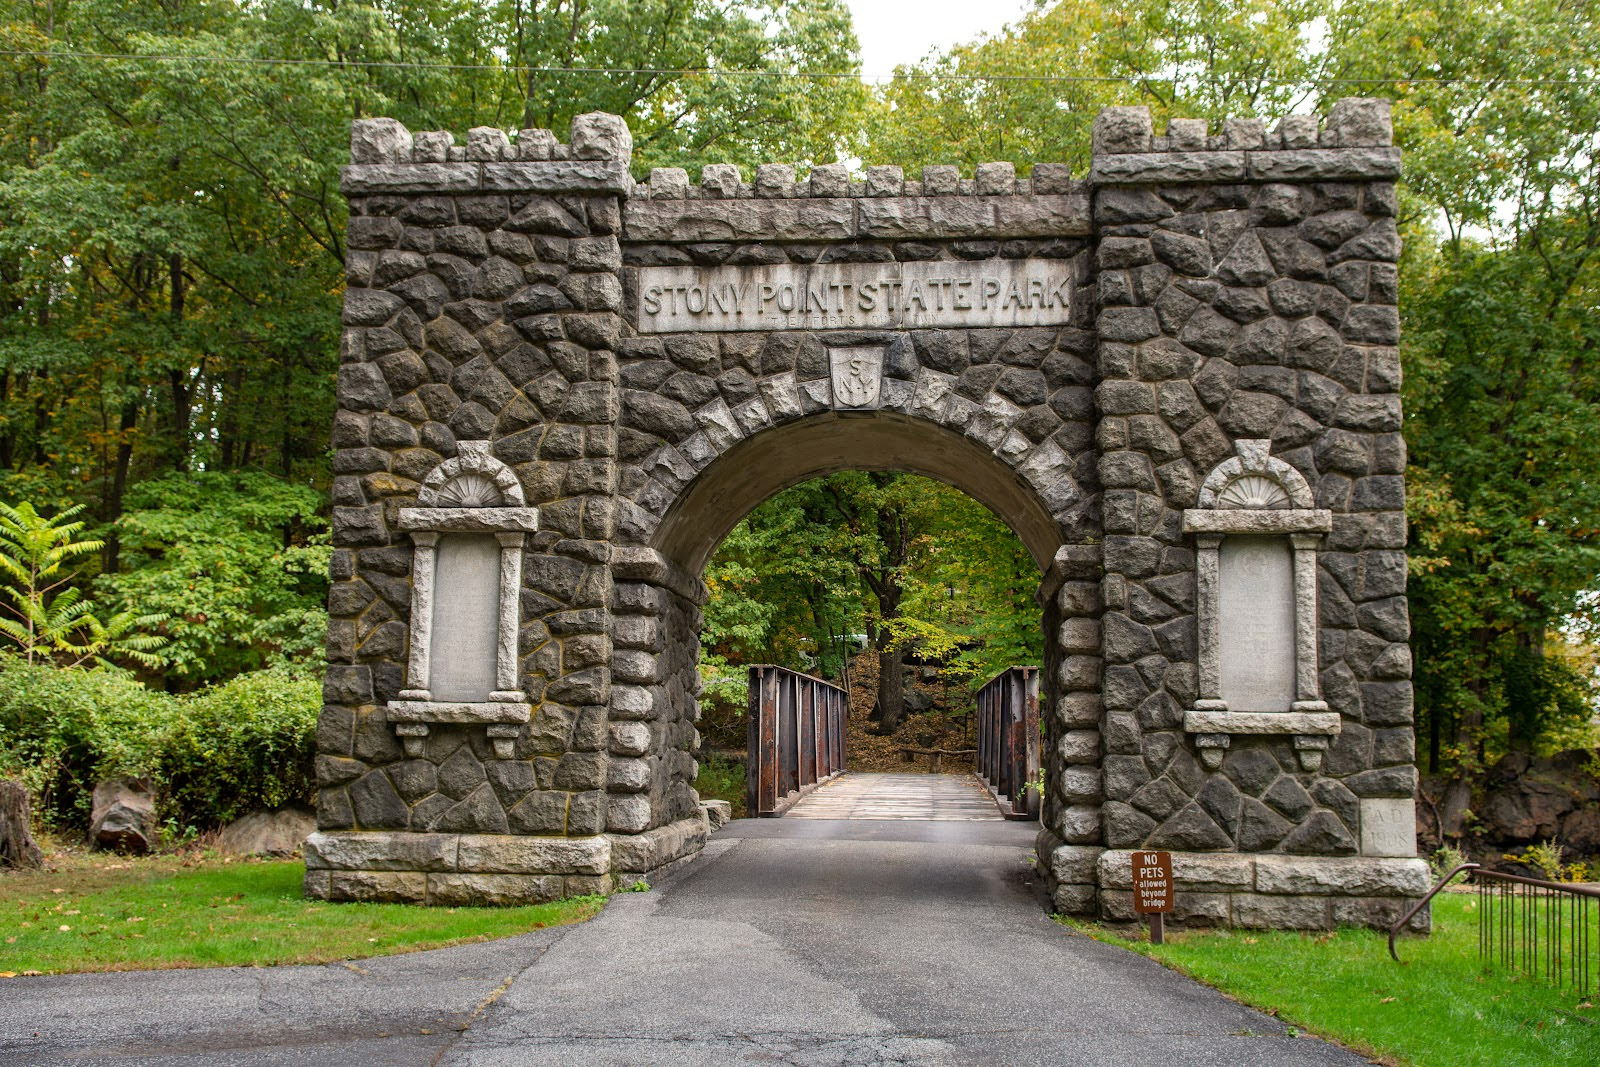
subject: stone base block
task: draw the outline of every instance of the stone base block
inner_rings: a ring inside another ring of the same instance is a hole
[[[1055,912],[1062,915],[1081,916],[1095,916],[1097,909],[1097,891],[1094,885],[1061,884],[1052,889],[1051,900]]]
[[[478,874],[453,873],[427,875],[427,903],[450,906],[469,905],[514,905],[549,902],[565,896],[564,879],[558,875]]]
[[[611,886],[611,841],[605,836],[578,837],[343,831],[311,834],[304,845],[307,872],[304,887],[307,898],[341,901],[402,902],[446,906],[480,905],[489,906],[540,903],[572,896],[610,892]]]
[[[1069,845],[1049,830],[1041,830],[1036,837],[1035,848],[1038,869],[1043,875],[1055,911],[1061,915],[1092,916],[1097,910],[1096,862],[1103,849],[1098,846]]]
[[[1343,924],[1387,929],[1431,888],[1426,863],[1416,858],[1322,857],[1255,854],[1173,852],[1172,856],[1175,884],[1173,921],[1184,924],[1281,929],[1331,929]],[[1097,858],[1100,917],[1112,921],[1133,921],[1131,850],[1104,850]],[[1411,921],[1407,929],[1425,933],[1431,926],[1426,909]]]
[[[638,834],[609,834],[612,868],[616,881],[621,884],[693,857],[704,847],[709,825],[704,817],[690,817]]]
[[[699,805],[706,818],[709,832],[714,832],[732,820],[732,807],[729,802],[720,800],[700,800]]]

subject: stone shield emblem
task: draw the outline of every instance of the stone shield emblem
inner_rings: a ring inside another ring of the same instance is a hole
[[[879,346],[852,346],[829,349],[831,381],[835,406],[841,408],[865,409],[878,407],[880,398],[884,349]]]

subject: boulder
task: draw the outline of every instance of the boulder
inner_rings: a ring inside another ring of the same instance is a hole
[[[99,782],[93,790],[89,838],[92,845],[104,849],[137,853],[147,852],[157,837],[158,829],[155,816],[155,799],[151,782],[141,779],[114,779]]]
[[[306,838],[317,829],[315,814],[309,807],[291,805],[275,810],[256,810],[227,825],[218,836],[217,847],[220,851],[243,855],[291,855],[299,852]]]

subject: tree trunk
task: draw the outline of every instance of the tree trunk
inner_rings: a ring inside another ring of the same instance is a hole
[[[105,518],[108,524],[120,517],[130,468],[133,447],[132,432],[137,427],[138,405],[131,400],[123,408],[121,417],[119,443],[117,449],[111,489],[107,504]],[[102,569],[105,574],[114,574],[118,572],[120,554],[120,541],[117,529],[113,526],[107,534],[103,551]]]
[[[236,458],[240,451],[238,446],[240,434],[238,409],[242,406],[243,382],[243,370],[234,366],[226,372],[223,389],[222,423],[219,442],[222,468],[231,471],[236,465]]]
[[[878,675],[876,708],[878,716],[878,733],[886,736],[894,733],[904,719],[905,711],[903,676],[904,651],[897,641],[890,648],[878,650]]]
[[[43,856],[31,833],[31,807],[27,790],[20,782],[13,780],[0,780],[0,867],[37,868],[43,866]]]

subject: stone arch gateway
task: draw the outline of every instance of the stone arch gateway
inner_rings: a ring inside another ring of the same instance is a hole
[[[1343,100],[1321,120],[1175,121],[1158,137],[1144,108],[1109,108],[1098,116],[1088,177],[1045,163],[1020,180],[1009,163],[924,168],[918,181],[876,165],[856,182],[844,167],[705,167],[696,186],[677,168],[630,178],[631,135],[616,116],[580,115],[565,146],[544,131],[413,134],[389,119],[356,121],[343,188],[351,203],[335,461],[329,663],[318,735],[319,831],[307,842],[308,896],[456,904],[523,902],[607,889],[695,856],[707,832],[693,787],[701,569],[714,544],[755,503],[798,480],[844,468],[912,470],[957,485],[1009,521],[1039,562],[1046,641],[1046,787],[1037,852],[1058,911],[1130,918],[1129,849],[1174,851],[1180,920],[1278,927],[1385,924],[1428,887],[1412,829],[1413,753],[1398,362],[1396,176],[1386,101]]]

